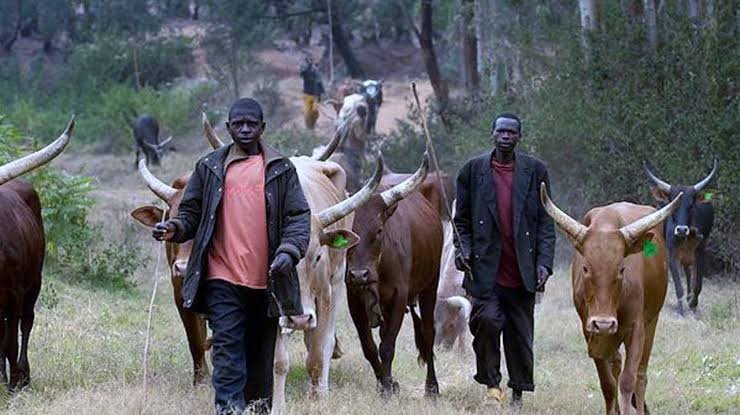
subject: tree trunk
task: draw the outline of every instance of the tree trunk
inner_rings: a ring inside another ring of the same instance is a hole
[[[651,54],[655,56],[657,49],[657,32],[656,15],[655,0],[644,0],[644,13],[648,42]]]
[[[578,0],[579,5],[581,28],[581,38],[586,62],[591,62],[592,54],[590,37],[596,30],[598,26],[598,22],[599,18],[598,13],[598,8],[596,0]]]
[[[433,13],[433,9],[432,0],[421,0],[421,31],[417,33],[422,52],[425,65],[434,93],[442,108],[444,109],[449,101],[449,92],[447,84],[441,74],[437,61],[433,43],[433,21],[432,17]]]
[[[354,78],[362,79],[366,77],[365,72],[354,54],[339,16],[335,9],[333,9],[331,19],[331,28],[332,36],[339,52],[347,66],[348,71],[351,77]]]
[[[462,8],[461,12],[462,16],[463,63],[465,86],[469,93],[475,93],[479,88],[480,84],[480,80],[478,72],[478,39],[476,35],[474,22],[475,10],[475,0],[462,0]]]
[[[10,52],[14,44],[18,37],[21,25],[22,19],[22,0],[17,0],[15,4],[15,11],[14,15],[16,18],[16,22],[12,29],[7,31],[0,31],[0,47],[6,52]],[[5,6],[9,8],[12,6]]]

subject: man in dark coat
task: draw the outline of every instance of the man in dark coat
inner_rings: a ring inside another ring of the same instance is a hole
[[[206,314],[212,333],[212,357],[216,412],[220,414],[242,413],[248,406],[258,413],[268,413],[271,405],[274,351],[279,316],[302,314],[299,282],[295,266],[304,255],[309,241],[310,212],[293,163],[260,140],[265,125],[260,105],[252,99],[240,99],[232,105],[226,125],[234,143],[212,152],[199,160],[185,190],[178,212],[169,220],[156,226],[152,235],[157,239],[180,243],[195,238],[182,290],[185,307]]]
[[[522,391],[533,391],[533,335],[535,292],[541,291],[552,272],[555,240],[553,223],[541,204],[538,191],[541,182],[545,182],[549,189],[548,173],[543,163],[535,158],[514,150],[521,136],[521,122],[515,114],[497,115],[492,128],[492,136],[495,146],[494,150],[471,159],[461,168],[457,181],[456,213],[454,218],[461,240],[456,242],[456,267],[466,273],[462,286],[472,298],[473,306],[469,324],[474,337],[473,346],[476,356],[477,372],[473,379],[488,387],[488,397],[502,403],[504,395],[500,388],[500,338],[502,333],[509,379],[508,385],[512,390],[512,406],[521,407]]]

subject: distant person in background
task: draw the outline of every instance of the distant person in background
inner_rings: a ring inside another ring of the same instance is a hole
[[[313,129],[319,116],[319,105],[321,98],[325,91],[323,85],[312,58],[307,55],[304,61],[300,68],[300,75],[303,80],[303,91],[304,113],[304,117],[306,128]]]

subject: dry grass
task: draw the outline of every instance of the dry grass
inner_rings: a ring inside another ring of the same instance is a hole
[[[191,364],[183,330],[172,301],[171,285],[162,280],[155,310],[150,361],[150,391],[146,408],[142,406],[141,367],[148,297],[153,281],[157,245],[139,227],[135,244],[148,258],[135,275],[141,289],[133,293],[92,290],[65,283],[65,275],[47,275],[29,348],[33,387],[13,396],[0,393],[0,407],[14,414],[211,414],[213,395],[209,387],[192,388]],[[648,404],[654,414],[721,413],[740,413],[740,304],[738,283],[708,281],[703,292],[700,316],[682,319],[675,315],[672,288],[662,314],[649,371]],[[364,414],[382,411],[388,414],[462,414],[499,413],[485,403],[483,388],[472,381],[473,356],[439,352],[435,362],[442,394],[436,402],[423,399],[424,368],[418,367],[410,322],[406,321],[398,341],[394,373],[401,386],[400,397],[385,402],[376,394],[373,373],[362,355],[353,326],[343,304],[337,330],[346,355],[332,364],[329,396],[320,402],[306,399],[307,383],[303,362],[305,351],[300,336],[294,334],[290,342],[291,368],[287,388],[290,414]],[[590,414],[603,412],[603,403],[594,366],[588,358],[571,298],[570,277],[562,270],[553,278],[544,301],[536,309],[535,348],[535,393],[525,395],[525,414]],[[133,158],[79,155],[65,155],[60,162],[68,172],[96,175],[99,179],[98,203],[91,219],[112,239],[122,240],[132,230],[128,212],[138,205],[155,201],[133,170]],[[166,182],[191,168],[195,157],[208,149],[193,136],[186,150],[168,156],[163,166],[153,171]],[[159,275],[167,273],[162,263]]]
[[[37,414],[138,414],[142,409],[141,363],[149,283],[142,283],[141,293],[129,294],[90,291],[63,283],[60,277],[53,277],[59,302],[53,308],[40,304],[31,344],[32,388],[12,397],[4,396],[10,413]],[[736,285],[719,287],[708,283],[703,298],[703,312],[699,318],[679,319],[668,305],[662,314],[649,374],[648,402],[653,412],[659,414],[737,412],[740,407],[740,351],[737,346],[740,309]],[[491,413],[492,409],[484,402],[483,389],[472,381],[473,354],[438,353],[436,363],[442,396],[435,402],[423,399],[424,369],[417,366],[410,323],[405,324],[398,343],[394,372],[401,385],[401,396],[386,403],[376,395],[373,375],[362,355],[347,313],[343,311],[338,333],[347,354],[332,365],[330,396],[321,402],[305,399],[306,379],[302,361],[305,355],[300,337],[294,334],[290,346],[293,366],[288,381],[290,414],[367,414],[380,410],[395,414],[434,414]],[[571,304],[569,279],[561,272],[551,283],[547,296],[536,312],[536,393],[526,395],[525,414],[589,414],[602,412],[602,401],[595,370],[586,355],[575,312]],[[211,413],[212,393],[208,387],[194,389],[190,386],[191,366],[182,329],[172,302],[170,285],[163,283],[156,303],[150,364],[151,377],[148,403],[144,414]],[[141,271],[141,278],[151,273],[154,265],[152,260]]]

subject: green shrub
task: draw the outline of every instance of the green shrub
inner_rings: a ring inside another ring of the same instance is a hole
[[[96,38],[93,42],[77,45],[69,55],[66,73],[63,76],[67,82],[73,82],[76,86],[95,87],[112,83],[119,83],[133,86],[135,82],[135,57],[138,67],[140,86],[159,87],[185,74],[184,71],[192,60],[192,51],[190,40],[184,37],[162,38],[151,38],[144,41],[134,38],[125,39],[104,35]]]

